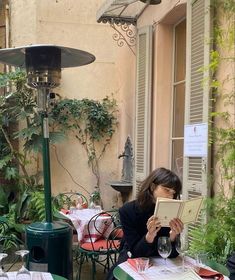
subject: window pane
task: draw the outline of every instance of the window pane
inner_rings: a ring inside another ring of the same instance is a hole
[[[172,137],[183,137],[184,135],[184,115],[185,95],[185,87],[184,82],[183,84],[179,84],[174,87],[174,94],[173,117],[173,133]]]
[[[185,20],[176,26],[175,31],[175,80],[174,82],[185,80],[186,64],[186,22]]]
[[[173,140],[172,145],[172,169],[180,178],[182,182],[183,170],[183,138],[182,140],[176,139],[178,140]]]

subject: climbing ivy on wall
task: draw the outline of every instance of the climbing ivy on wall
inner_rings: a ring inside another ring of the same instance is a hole
[[[235,24],[234,20],[235,14],[235,0],[214,0],[212,7],[214,11],[213,26],[214,26],[213,39],[214,47],[210,55],[211,60],[209,67],[210,73],[212,78],[210,84],[212,95],[212,111],[211,142],[215,156],[215,163],[214,161],[216,181],[218,184],[214,186],[217,190],[217,194],[212,198],[207,200],[205,214],[208,218],[208,222],[200,227],[192,231],[193,240],[190,245],[190,251],[192,255],[198,252],[203,251],[208,252],[210,258],[224,264],[231,253],[235,251],[235,160],[235,133],[234,120],[235,114],[234,109],[235,93],[234,89],[235,81],[235,73],[234,69],[235,57],[234,47],[235,37]],[[223,72],[227,73],[225,77]]]

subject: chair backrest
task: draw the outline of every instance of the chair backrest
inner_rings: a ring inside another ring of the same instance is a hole
[[[96,214],[90,219],[87,226],[88,236],[89,241],[91,244],[93,250],[95,250],[95,242],[102,240],[107,240],[110,234],[115,227],[115,224],[112,215],[109,213],[104,211]]]
[[[116,225],[110,233],[107,239],[107,243],[108,243],[107,247],[108,247],[110,251],[119,251],[120,249],[121,240],[122,240],[124,234],[123,231],[121,224],[117,226]]]
[[[53,200],[53,205],[57,210],[64,209],[69,209],[72,207],[77,207],[78,205],[78,204],[83,208],[87,208],[88,206],[88,201],[86,197],[82,194],[77,192],[64,192],[66,193],[61,193],[54,197]]]
[[[115,226],[115,227],[121,225],[120,217],[119,212],[119,210],[117,209],[113,209],[108,211],[107,212],[112,215],[112,219],[113,219]]]

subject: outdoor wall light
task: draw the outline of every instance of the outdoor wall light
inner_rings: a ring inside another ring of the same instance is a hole
[[[147,4],[154,5],[162,3],[161,2],[161,0],[140,0],[140,1],[145,3]]]

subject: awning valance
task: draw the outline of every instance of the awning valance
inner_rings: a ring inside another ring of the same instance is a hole
[[[126,23],[127,24],[131,24],[136,25],[137,20],[140,15],[141,15],[143,11],[143,10],[149,5],[138,0],[106,0],[104,3],[97,12],[97,22],[109,23],[122,24]]]

